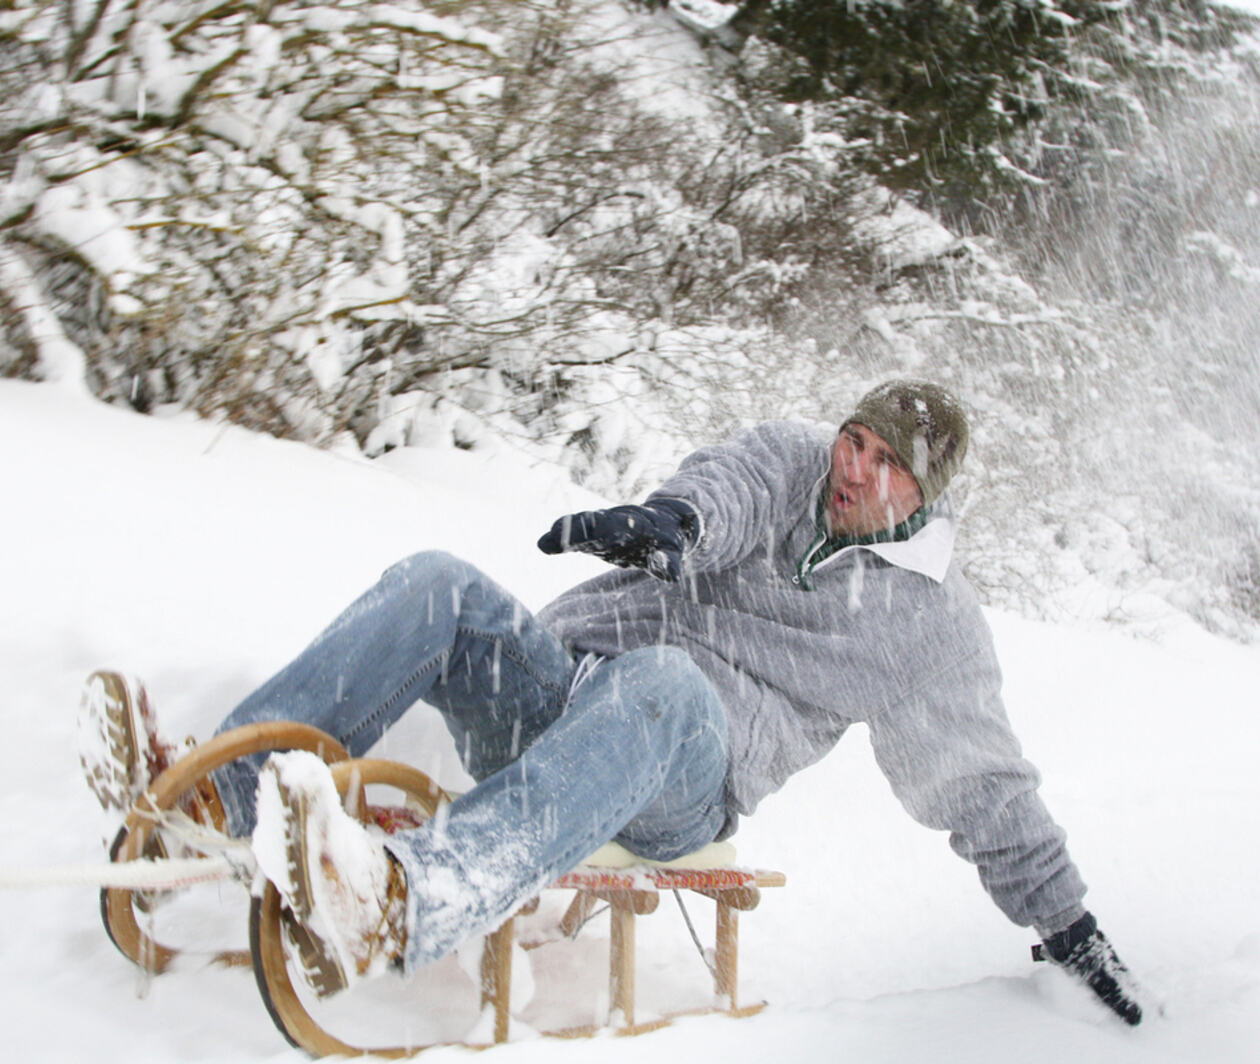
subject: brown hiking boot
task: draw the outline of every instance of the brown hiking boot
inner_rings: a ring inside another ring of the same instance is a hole
[[[125,815],[153,781],[184,752],[161,734],[148,693],[140,680],[116,671],[98,670],[89,676],[83,689],[78,720],[79,756],[87,783],[106,812],[117,810]],[[198,781],[179,806],[201,826],[223,830],[226,818],[215,784],[209,777]]]
[[[101,670],[91,674],[84,685],[78,721],[78,734],[80,758],[87,783],[105,810],[118,810],[125,814],[150,784],[176,758],[176,747],[160,736],[153,711],[143,684],[136,679],[114,671]]]
[[[301,751],[272,755],[260,773],[254,849],[261,870],[278,890],[291,917],[285,922],[308,983],[322,998],[334,994],[355,982],[376,975],[401,962],[406,939],[407,884],[401,868],[371,831],[345,813],[327,765],[314,755]]]

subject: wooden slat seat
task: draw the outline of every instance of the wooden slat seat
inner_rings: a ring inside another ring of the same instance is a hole
[[[690,890],[716,902],[714,983],[716,1002],[712,1008],[688,1012],[720,1012],[741,1017],[760,1011],[764,1003],[741,1007],[737,1001],[739,912],[749,912],[759,904],[761,888],[785,886],[787,878],[780,872],[734,866],[734,847],[721,842],[671,862],[648,862],[613,844],[600,849],[592,859],[554,881],[549,888],[575,890],[575,897],[561,920],[560,929],[566,937],[573,937],[600,901],[610,905],[609,1026],[620,1034],[634,1034],[670,1023],[672,1015],[641,1025],[635,1018],[635,918],[656,911],[661,890]],[[495,1042],[507,1041],[510,1023],[510,970],[515,921],[510,920],[488,938],[482,966],[482,1001],[495,1009]],[[547,1033],[575,1037],[597,1033],[598,1026]]]

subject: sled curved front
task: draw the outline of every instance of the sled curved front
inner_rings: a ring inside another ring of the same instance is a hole
[[[350,755],[338,741],[318,728],[294,722],[282,721],[249,724],[218,735],[193,749],[160,774],[133,807],[113,843],[110,855],[112,861],[125,862],[153,856],[159,845],[157,832],[162,814],[173,810],[216,769],[239,758],[264,751],[302,749],[316,754],[329,763],[345,761]],[[123,888],[103,888],[99,897],[104,928],[116,947],[139,967],[156,974],[167,969],[180,951],[160,942],[142,928],[135,909],[145,906],[146,893]],[[219,959],[228,963],[249,964],[249,956],[242,951],[219,954]]]
[[[391,1058],[411,1056],[422,1047],[358,1047],[346,1043],[321,1026],[301,1000],[289,971],[283,924],[284,911],[279,893],[268,881],[261,896],[256,896],[251,904],[249,932],[251,954],[258,988],[273,1022],[290,1043],[316,1056],[369,1054]],[[364,802],[363,788],[369,785],[384,785],[396,788],[417,804],[427,820],[450,797],[425,774],[400,762],[367,758],[343,761],[332,766],[333,777],[348,808],[365,820],[379,817],[383,811]],[[412,818],[406,826],[418,826],[424,820]]]

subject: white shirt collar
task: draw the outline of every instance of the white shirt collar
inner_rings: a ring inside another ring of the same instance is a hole
[[[938,583],[943,583],[951,561],[957,528],[956,523],[950,516],[939,516],[930,521],[907,540],[850,546],[842,549],[821,562],[816,568],[820,569],[843,555],[856,550],[868,550],[893,565],[926,576]]]

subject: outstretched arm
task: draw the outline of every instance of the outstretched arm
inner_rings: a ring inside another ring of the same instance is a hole
[[[1087,987],[1124,1022],[1135,1026],[1143,1017],[1136,984],[1082,903],[1085,887],[1066,850],[1065,835],[1038,797],[1039,774],[1021,753],[1000,699],[995,659],[988,648],[935,677],[920,690],[908,694],[900,704],[870,718],[871,737],[876,759],[905,807],[921,824],[949,831],[951,848],[978,868],[982,884],[1001,910],[1016,924],[1034,926],[1044,941],[1044,954]]]
[[[665,580],[679,580],[685,558],[691,571],[711,571],[730,566],[762,544],[775,528],[808,514],[811,498],[828,465],[827,437],[816,429],[792,422],[767,422],[740,433],[725,443],[701,448],[684,459],[675,473],[641,506],[625,506],[570,515],[559,519],[537,545],[547,554],[573,550],[593,553],[617,565],[643,568]]]
[[[576,551],[590,553],[618,566],[642,568],[660,579],[676,583],[681,577],[684,557],[696,543],[700,527],[698,514],[687,502],[670,498],[655,498],[642,505],[625,505],[597,511],[586,511],[560,518],[538,541],[539,549],[548,554]]]

